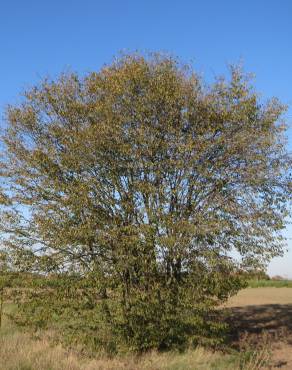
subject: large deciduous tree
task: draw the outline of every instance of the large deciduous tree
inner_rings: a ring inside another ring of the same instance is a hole
[[[2,163],[4,211],[2,216],[2,227],[8,250],[18,268],[45,273],[52,272],[91,280],[90,286],[100,291],[98,298],[91,297],[90,313],[99,310],[102,322],[126,343],[140,349],[169,346],[208,336],[215,327],[212,321],[211,308],[238,290],[237,271],[239,267],[264,263],[283,249],[281,234],[287,214],[287,201],[291,193],[289,174],[291,163],[286,152],[284,136],[285,126],[279,121],[285,107],[274,98],[263,105],[241,69],[232,67],[230,79],[219,78],[208,87],[193,70],[181,65],[174,57],[129,55],[120,58],[112,64],[82,78],[75,74],[62,75],[56,82],[48,80],[26,92],[22,105],[9,107],[7,111],[7,128],[3,138],[6,148]],[[236,253],[243,257],[241,266],[234,257]],[[90,326],[95,329],[93,315]],[[83,306],[74,305],[77,312]]]

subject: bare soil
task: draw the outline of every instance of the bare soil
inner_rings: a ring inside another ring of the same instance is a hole
[[[231,298],[226,306],[230,312],[230,316],[228,320],[232,328],[230,335],[231,341],[234,347],[241,347],[247,344],[257,346],[269,344],[271,349],[271,365],[270,369],[292,370],[292,288],[278,288],[268,287],[266,288],[249,288],[242,291],[236,296]]]

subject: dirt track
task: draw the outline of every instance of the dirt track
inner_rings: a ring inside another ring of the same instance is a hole
[[[272,369],[292,370],[292,288],[249,288],[242,291],[228,302],[227,306],[231,311],[230,323],[232,324],[233,328],[231,335],[232,342],[236,345],[240,346],[246,340],[256,345],[265,338],[271,343],[272,355]]]

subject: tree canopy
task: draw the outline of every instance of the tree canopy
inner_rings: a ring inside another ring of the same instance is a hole
[[[280,254],[284,246],[281,234],[288,212],[288,202],[291,195],[291,160],[288,155],[284,136],[286,127],[281,118],[285,108],[277,99],[262,103],[247,76],[237,67],[230,67],[230,79],[220,78],[210,85],[205,84],[198,74],[172,57],[157,55],[144,56],[136,54],[123,56],[99,71],[81,77],[76,74],[65,74],[56,80],[46,80],[26,92],[21,105],[8,107],[6,116],[7,126],[2,138],[5,146],[1,163],[3,212],[1,224],[6,251],[9,255],[12,269],[49,274],[61,274],[90,280],[90,285],[99,291],[99,299],[92,293],[90,313],[98,308],[102,322],[118,331],[121,338],[135,348],[166,347],[209,335],[213,327],[210,309],[240,288],[236,272],[243,266],[263,265],[272,257]],[[243,258],[241,264],[234,258],[235,252]]]

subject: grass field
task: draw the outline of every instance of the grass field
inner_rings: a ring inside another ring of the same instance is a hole
[[[214,353],[201,348],[181,354],[173,353],[158,354],[154,352],[139,358],[129,356],[122,358],[115,358],[111,359],[105,358],[93,359],[85,358],[71,351],[66,351],[60,346],[52,346],[49,340],[45,339],[41,339],[35,340],[24,334],[18,333],[4,337],[0,337],[0,369],[3,370],[99,370],[191,370],[195,369],[202,370],[217,370],[258,369],[253,365],[256,363],[261,363],[266,360],[267,353],[260,353],[253,356],[247,356],[239,358],[239,355],[223,355],[220,353]]]
[[[287,287],[292,288],[292,280],[249,280],[248,282],[248,286],[252,288],[267,287],[273,287],[280,288]]]
[[[247,351],[240,353],[235,350],[228,354],[208,350],[201,348],[190,350],[182,354],[173,352],[163,353],[153,352],[143,356],[138,357],[127,355],[123,357],[108,358],[102,357],[92,359],[82,355],[76,351],[63,349],[62,346],[53,344],[49,333],[40,333],[34,337],[24,332],[17,328],[5,317],[0,333],[0,370],[191,370],[195,369],[202,370],[235,370],[246,369],[253,370],[260,367],[254,366],[264,363],[268,360],[268,353],[266,349],[262,351],[254,352]],[[11,305],[5,305],[6,312],[11,309]]]
[[[95,358],[90,358],[83,356],[76,350],[66,350],[59,345],[53,344],[49,333],[42,333],[34,338],[17,328],[5,317],[0,332],[0,370],[115,370],[205,370],[235,370],[244,369],[248,370],[265,369],[292,369],[292,288],[247,288],[231,299],[226,306],[229,313],[229,319],[233,326],[233,330],[230,335],[230,344],[233,349],[229,353],[215,352],[201,348],[190,350],[182,354],[173,352],[169,353],[159,353],[155,352],[138,357],[128,355],[124,357],[116,357],[111,359],[103,357]],[[6,304],[4,308],[6,312],[12,309],[12,305]]]

